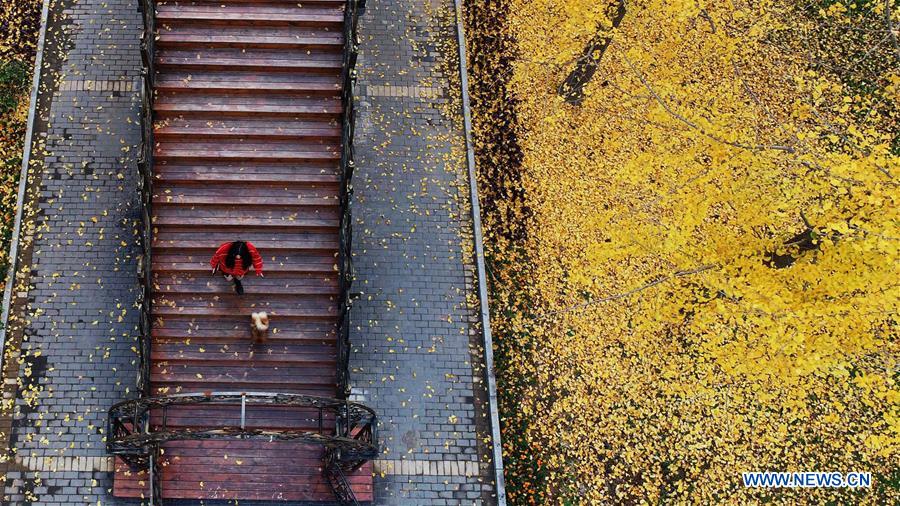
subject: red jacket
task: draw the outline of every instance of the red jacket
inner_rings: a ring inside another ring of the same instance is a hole
[[[243,276],[249,271],[249,267],[245,258],[235,259],[234,268],[230,268],[224,263],[232,242],[228,242],[221,245],[217,250],[213,256],[210,263],[211,267],[215,269],[216,267],[225,274],[237,276],[238,277]],[[244,241],[250,254],[252,262],[252,267],[255,271],[257,275],[261,275],[263,268],[263,260],[257,249],[249,242]]]

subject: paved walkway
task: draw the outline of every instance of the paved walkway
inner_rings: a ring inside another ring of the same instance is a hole
[[[111,486],[110,466],[103,441],[107,408],[134,390],[136,354],[132,350],[138,313],[133,307],[138,293],[134,220],[138,217],[134,146],[139,142],[138,97],[140,15],[133,0],[54,0],[44,60],[53,70],[42,77],[40,121],[36,125],[35,137],[46,141],[46,155],[35,149],[32,156],[44,163],[33,167],[29,185],[36,195],[28,204],[39,211],[30,235],[26,229],[23,246],[31,245],[30,288],[17,278],[17,300],[29,303],[23,323],[21,306],[13,315],[8,339],[14,340],[25,332],[20,366],[5,368],[4,376],[19,376],[10,446],[17,449],[8,462],[4,498],[10,504],[111,504],[106,492]]]
[[[363,293],[353,308],[351,371],[356,393],[379,413],[383,455],[376,465],[376,504],[495,504],[487,412],[480,331],[476,331],[476,284],[461,108],[455,17],[452,0],[371,1],[360,21],[361,46],[356,151],[358,168],[354,180],[354,245],[357,279],[354,289]]]
[[[353,307],[352,381],[355,395],[379,411],[382,454],[375,467],[376,504],[495,504],[482,355],[474,305],[475,288],[461,114],[459,110],[457,49],[451,1],[371,1],[359,24],[362,40],[358,105],[354,251],[358,278],[355,289],[363,294]],[[6,470],[4,504],[133,504],[111,498],[111,463],[103,448],[105,414],[110,404],[134,394],[136,370],[136,263],[137,177],[134,154],[139,141],[137,87],[141,23],[135,0],[54,0],[49,38],[67,54],[57,85],[41,91],[47,122],[38,125],[37,136],[45,132],[48,155],[32,180],[40,210],[30,242],[30,289],[16,294],[30,307],[11,323],[11,334],[24,334],[22,365],[4,370],[7,382],[18,383],[11,434],[4,430],[16,452],[0,471]]]

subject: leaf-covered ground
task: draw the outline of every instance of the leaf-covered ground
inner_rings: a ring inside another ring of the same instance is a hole
[[[896,503],[900,494],[900,410],[898,322],[898,178],[900,174],[900,43],[900,3],[895,1],[791,0],[712,2],[689,0],[501,0],[466,4],[474,122],[489,267],[506,474],[512,504],[636,503]],[[871,489],[754,489],[741,486],[741,471],[869,471],[875,480]]]
[[[29,93],[42,4],[41,0],[16,0],[0,3],[0,278],[4,280],[9,261],[7,257],[15,212],[18,184],[18,177],[20,172],[30,95]]]

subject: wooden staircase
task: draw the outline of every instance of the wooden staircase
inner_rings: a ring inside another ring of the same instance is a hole
[[[336,256],[339,247],[342,113],[342,65],[345,0],[169,0],[156,2],[156,35],[154,56],[152,242],[151,246],[152,308],[150,395],[219,391],[240,392],[281,392],[336,397],[339,280]],[[160,483],[163,499],[335,501],[322,469],[323,447],[298,442],[210,441],[171,441],[162,446]],[[219,244],[237,239],[253,242],[263,256],[265,278],[249,275],[244,279],[245,295],[239,297],[221,275],[211,275],[208,261]],[[241,419],[240,408],[185,406],[167,411],[166,425],[183,428],[216,424],[235,427]],[[306,430],[309,418],[294,408],[256,405],[245,413],[248,428]],[[134,472],[118,461],[113,495],[132,498],[147,496],[147,471]],[[250,312],[266,311],[272,320],[268,343],[255,345],[250,342]],[[346,477],[359,501],[372,501],[371,464]],[[155,415],[150,424],[162,423]]]

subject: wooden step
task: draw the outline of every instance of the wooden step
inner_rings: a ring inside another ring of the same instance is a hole
[[[154,308],[156,315],[175,314],[185,314],[191,311],[203,310],[218,311],[214,314],[237,315],[246,315],[248,319],[251,312],[268,311],[270,318],[280,315],[333,315],[336,310],[335,298],[328,295],[294,295],[269,294],[265,297],[255,297],[239,296],[227,290],[216,294],[153,294]],[[247,275],[243,281],[244,286],[252,284],[257,276]]]
[[[296,293],[290,290],[300,290],[315,287],[326,288],[330,290],[338,286],[338,273],[330,270],[319,272],[306,272],[284,271],[266,263],[264,277],[254,277],[259,288],[269,290],[274,294],[284,290],[286,294]],[[154,271],[151,280],[154,290],[164,291],[169,290],[197,291],[197,293],[206,293],[208,284],[212,281],[217,281],[222,275],[218,273],[212,274],[208,263],[204,263],[198,271]]]
[[[260,229],[271,227],[319,230],[339,227],[339,209],[332,205],[317,206],[303,205],[262,205],[258,201],[251,204],[235,205],[212,204],[208,205],[172,204],[161,206],[155,211],[152,221],[156,227],[194,227],[207,225],[221,227],[245,227],[251,229]]]
[[[258,95],[269,96],[273,94],[284,94],[337,96],[342,88],[340,75],[314,75],[297,77],[289,73],[232,72],[212,71],[200,71],[195,73],[189,72],[171,72],[157,75],[156,88],[159,92],[180,92],[185,93],[226,92],[230,94]]]
[[[279,286],[268,282],[264,278],[249,285],[244,284],[244,295],[263,297],[271,294],[286,295],[319,295],[336,296],[340,293],[337,287],[323,284],[305,285],[298,286],[283,284]],[[154,284],[154,290],[160,294],[220,294],[231,290],[231,283],[219,278],[213,280],[199,281],[192,283],[164,284],[165,283]]]
[[[310,271],[280,269],[278,263],[272,263],[269,258],[264,258],[265,266],[265,276],[257,279],[261,287],[264,286],[271,290],[275,290],[316,286],[331,287],[338,287],[338,272],[322,268],[320,272]],[[170,289],[169,285],[205,284],[222,276],[218,273],[212,274],[207,259],[193,271],[154,270],[151,279],[154,289],[163,290]],[[190,289],[203,289],[198,286],[194,286]],[[323,261],[330,260],[324,257]]]
[[[217,161],[225,163],[240,161],[290,161],[298,163],[335,160],[340,160],[340,153],[317,146],[307,146],[305,150],[295,149],[279,150],[279,146],[265,143],[261,143],[257,145],[220,143],[183,143],[159,142],[154,151],[154,157],[163,160],[185,162],[194,162]]]
[[[197,161],[210,160],[223,163],[247,161],[261,161],[292,162],[297,163],[340,160],[340,145],[323,142],[279,140],[259,140],[239,138],[239,139],[215,141],[211,140],[197,140],[163,141],[157,142],[154,151],[154,156],[159,159],[185,161]]]
[[[154,294],[152,299],[154,315],[164,317],[170,315],[201,317],[206,316],[244,316],[249,322],[249,315],[253,312],[266,311],[271,320],[289,318],[318,321],[329,321],[337,316],[337,306],[332,297],[321,295],[302,295],[286,296],[269,294],[265,297],[239,296],[226,288],[218,294],[205,296],[174,294]],[[253,280],[245,277],[243,284],[246,286],[252,284]]]
[[[335,363],[305,362],[279,363],[254,361],[237,364],[232,360],[206,361],[168,361],[155,362],[151,368],[151,375],[159,381],[176,381],[176,378],[181,378],[185,381],[194,383],[207,381],[219,383],[276,384],[294,384],[298,383],[326,385],[333,385],[336,372]]]
[[[157,0],[156,5],[195,5],[210,4],[221,5],[225,4],[234,5],[242,4],[246,5],[259,4],[282,5],[284,4],[293,5],[298,4],[297,0]],[[309,6],[325,6],[337,8],[343,8],[346,4],[347,0],[304,0],[301,4]]]
[[[285,119],[277,117],[263,118],[254,117],[232,118],[191,116],[158,117],[154,124],[154,136],[157,141],[175,141],[188,139],[201,141],[214,140],[224,140],[231,141],[244,139],[248,140],[301,141],[321,141],[333,145],[339,145],[342,132],[336,121],[310,119],[300,122],[292,118]]]
[[[321,160],[287,163],[280,163],[276,161],[261,162],[239,161],[218,162],[214,161],[192,161],[160,160],[154,165],[154,180],[161,182],[196,184],[201,185],[219,182],[238,182],[245,185],[264,184],[281,184],[287,182],[295,184],[306,184],[312,187],[331,187],[337,191],[337,186],[340,181],[340,172],[337,161],[331,160]]]
[[[321,275],[288,274],[267,272],[264,277],[254,277],[253,283],[245,285],[245,294],[256,295],[276,294],[281,295],[327,295],[334,296],[339,294],[337,274]],[[156,293],[165,294],[191,294],[220,293],[230,286],[221,274],[213,275],[208,270],[196,276],[180,274],[156,275],[152,277],[152,287]]]
[[[265,251],[261,253],[263,257],[266,276],[284,274],[336,275],[337,271],[335,264],[336,260],[334,254],[327,252],[317,253],[306,251],[279,251]],[[159,253],[152,256],[151,263],[152,271],[158,275],[177,273],[181,275],[188,274],[198,276],[209,274],[209,262],[216,246],[212,246],[205,251],[189,252],[173,252]]]
[[[251,456],[261,448],[265,448],[272,457],[287,457],[294,455],[300,460],[307,460],[310,454],[321,454],[322,450],[320,446],[288,441],[277,441],[271,442],[254,440],[232,441],[214,440],[197,440],[166,443],[169,454],[174,453],[170,450],[178,449],[181,455],[196,456],[201,456],[209,452],[214,452],[222,450],[233,450],[235,457]]]
[[[318,6],[308,7],[298,2],[293,4],[269,5],[265,4],[251,5],[220,3],[171,4],[158,4],[156,8],[156,17],[158,25],[174,25],[189,24],[209,27],[221,24],[229,26],[251,25],[256,26],[273,26],[289,24],[293,26],[326,27],[339,30],[344,20],[343,9]]]
[[[338,313],[337,308],[315,307],[298,304],[293,307],[285,307],[275,308],[265,304],[256,304],[249,301],[243,305],[235,304],[227,305],[196,305],[174,306],[166,303],[172,300],[172,296],[165,296],[165,298],[154,299],[154,315],[163,318],[174,315],[197,318],[217,318],[226,316],[243,315],[249,322],[249,315],[253,312],[266,311],[272,319],[295,319],[305,321],[327,322],[335,318]],[[223,292],[222,296],[236,296],[232,293]]]
[[[194,49],[233,47],[259,49],[291,49],[302,50],[315,49],[339,52],[343,49],[343,32],[336,30],[326,30],[319,28],[288,26],[203,26],[181,25],[164,25],[159,27],[156,42],[159,49],[181,48]]]
[[[207,452],[200,452],[192,453],[184,452],[188,454],[180,457],[181,462],[178,462],[179,466],[188,469],[197,466],[214,466],[220,464],[225,460],[223,455],[212,456]],[[274,468],[283,466],[291,461],[291,455],[284,453],[269,456],[268,459],[264,456],[250,454],[237,457],[241,459],[244,465],[258,465],[268,468]],[[322,464],[321,456],[311,451],[308,455],[296,455],[296,459],[300,462],[306,463],[320,472]],[[275,469],[275,475],[290,476],[305,475],[305,473],[286,473],[282,470]],[[174,458],[164,458],[163,462],[170,462],[174,463]],[[236,457],[229,455],[229,460]],[[189,457],[190,462],[186,461]]]
[[[181,342],[165,342],[153,343],[152,356],[153,361],[232,361],[287,362],[333,364],[336,359],[336,348],[332,344],[298,343],[272,340],[261,343],[255,343],[251,341],[249,318],[245,326],[246,340],[232,343],[210,344],[194,342],[189,344]]]
[[[341,56],[326,50],[282,51],[267,49],[221,48],[189,49],[183,48],[158,49],[155,60],[159,72],[195,72],[203,70],[216,71],[242,71],[283,72],[336,75],[342,68]]]
[[[181,393],[220,391],[257,391],[279,393],[295,393],[312,395],[326,391],[331,398],[335,396],[334,386],[336,381],[336,367],[307,367],[271,369],[247,368],[236,369],[232,366],[228,368],[205,367],[193,366],[178,369],[171,367],[166,369],[151,368],[151,386],[162,388],[176,386],[182,388]],[[169,393],[176,393],[170,389]]]
[[[218,227],[201,227],[195,230],[185,229],[172,229],[160,228],[153,237],[152,247],[162,249],[169,253],[176,249],[186,253],[189,250],[199,250],[211,256],[215,247],[229,241],[240,240],[250,241],[257,247],[264,258],[270,254],[295,253],[302,251],[323,251],[336,252],[338,245],[337,233],[330,232],[309,232],[295,231],[287,232],[274,230],[270,231],[247,230],[236,231]]]
[[[275,441],[271,442],[254,440],[240,441],[207,440],[203,441],[172,441],[163,446],[161,483],[164,499],[222,499],[314,501],[331,501],[331,491],[322,471],[322,450],[321,446],[288,441]],[[132,472],[117,458],[114,494],[119,497],[146,497],[149,476],[146,471]],[[372,463],[367,463],[359,470],[346,476],[359,501],[372,501]]]
[[[190,116],[195,114],[202,115],[217,113],[225,117],[255,117],[259,119],[275,117],[292,117],[298,115],[314,119],[335,119],[343,110],[343,106],[339,97],[313,96],[293,96],[285,94],[271,94],[264,96],[257,96],[242,94],[232,94],[221,92],[210,92],[199,94],[165,92],[158,96],[153,107],[156,114]]]
[[[246,404],[243,418],[244,426],[250,429],[306,431],[325,435],[334,434],[335,414],[323,411],[321,428],[319,424],[319,414],[317,409],[286,406],[272,406],[253,404]],[[217,404],[213,406],[201,405],[171,406],[164,412],[161,408],[151,412],[150,422],[152,426],[171,428],[205,426],[213,427],[217,426],[240,427],[242,418],[241,405],[238,403],[229,405]],[[271,455],[251,455],[249,459],[271,459],[278,460],[286,457]],[[204,463],[208,457],[202,454],[191,457],[195,463]]]
[[[160,317],[170,325],[163,327],[154,327],[152,345],[159,346],[171,345],[175,347],[187,347],[195,345],[210,349],[220,350],[227,346],[233,347],[246,345],[265,350],[296,346],[303,347],[317,347],[335,349],[337,340],[334,332],[303,333],[289,330],[292,323],[313,323],[294,320],[282,320],[278,325],[272,324],[266,342],[259,344],[251,343],[251,336],[249,331],[250,317],[244,317],[245,321],[236,329],[212,329],[202,325],[189,334],[177,334],[172,327],[174,317]]]
[[[174,381],[160,381],[153,379],[151,383],[151,394],[157,396],[191,393],[202,393],[218,391],[258,391],[270,393],[279,393],[296,394],[329,397],[333,398],[336,394],[334,384],[325,384],[298,382],[283,384],[239,382],[230,381],[226,382],[198,381],[185,380],[181,378]]]
[[[285,72],[241,71],[243,72],[227,71],[201,70],[197,72],[172,72],[158,73],[155,80],[156,90],[162,93],[180,92],[189,93],[225,92],[235,94],[268,96],[273,94],[308,95],[322,95],[338,97],[341,91],[341,76],[337,74],[329,75],[297,75]]]
[[[227,344],[246,345],[250,320],[248,314],[236,314],[224,315],[215,319],[198,318],[187,315],[154,316],[151,335],[154,343],[171,343],[175,345],[189,346],[193,344],[221,346]],[[335,346],[337,335],[336,321],[325,321],[321,322],[292,319],[282,319],[273,317],[270,321],[270,329],[267,346],[315,345],[328,346]]]
[[[158,184],[154,186],[152,198],[154,205],[192,205],[196,206],[230,204],[240,206],[258,205],[266,203],[276,206],[304,206],[321,208],[336,207],[340,204],[337,193],[333,188],[318,188],[288,183],[246,186],[232,182],[225,183],[211,183],[204,185],[182,184]]]
[[[270,378],[251,378],[233,375],[229,377],[223,374],[199,378],[195,375],[203,373],[189,372],[185,374],[151,374],[151,393],[156,396],[214,392],[254,391],[259,392],[307,395],[334,398],[336,394],[335,386],[336,376],[318,377],[297,377],[292,381],[284,375],[275,375]]]
[[[219,366],[196,362],[186,363],[173,362],[154,364],[150,371],[152,384],[163,389],[170,387],[169,394],[175,393],[171,387],[176,386],[182,389],[179,393],[222,391],[237,392],[254,391],[270,393],[289,393],[335,397],[334,385],[336,380],[336,361],[327,364],[309,363],[254,363],[252,367],[242,364],[237,364],[233,362],[221,362]],[[197,425],[203,425],[210,422],[207,420]]]
[[[269,442],[247,441],[256,445],[247,450],[235,445],[224,447],[208,446],[196,449],[184,446],[178,441],[165,444],[162,465],[162,494],[165,499],[220,500],[315,501],[334,502],[328,498],[332,491],[322,473],[322,449],[313,445],[281,441]],[[140,498],[142,493],[146,496],[148,475],[146,471],[132,474],[122,462],[117,460],[117,478],[114,492],[116,496]],[[372,465],[368,463],[354,473],[350,473],[347,478],[358,500],[369,503],[373,498],[371,481]],[[255,456],[272,454],[276,450],[280,456],[256,466]],[[191,464],[194,458],[213,459],[197,464]],[[297,462],[293,465],[289,464],[291,457]],[[220,443],[220,441],[204,441],[204,443]]]

